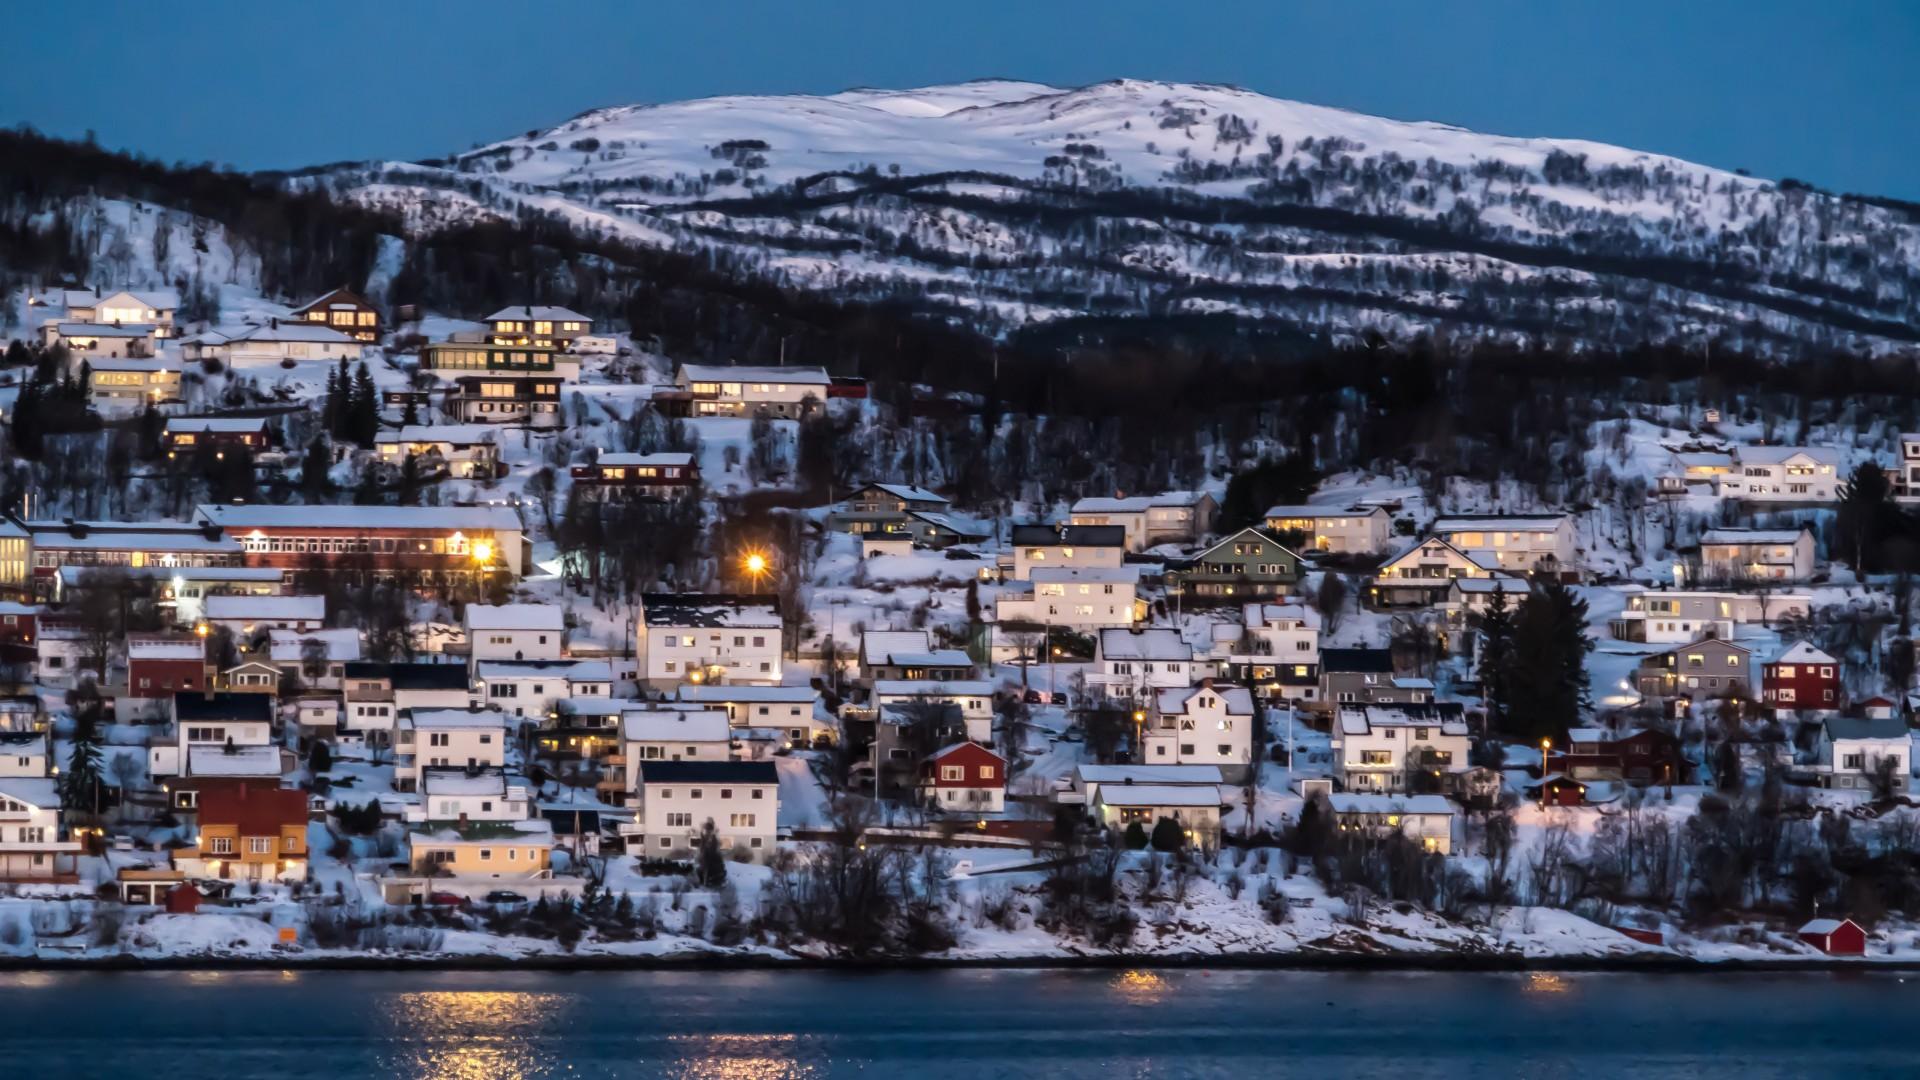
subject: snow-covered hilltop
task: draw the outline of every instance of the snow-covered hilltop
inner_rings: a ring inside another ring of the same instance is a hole
[[[739,96],[605,109],[433,163],[361,163],[297,177],[381,210],[396,210],[416,235],[483,220],[546,217],[585,232],[651,248],[697,253],[742,276],[848,297],[902,301],[996,333],[1079,316],[1247,315],[1338,338],[1373,328],[1398,337],[1429,330],[1482,339],[1612,346],[1668,341],[1791,355],[1811,347],[1884,352],[1916,348],[1920,326],[1920,211],[1894,201],[1845,197],[1593,142],[1496,136],[1273,99],[1233,87],[1120,80],[1070,90],[1010,80],[814,96]]]

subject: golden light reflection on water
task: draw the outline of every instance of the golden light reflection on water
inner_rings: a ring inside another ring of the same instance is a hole
[[[686,1053],[670,1071],[670,1075],[696,1080],[782,1080],[815,1075],[814,1069],[795,1060],[797,1036],[789,1033],[767,1034],[717,1034],[672,1036],[670,1042],[686,1047]]]
[[[1572,988],[1571,983],[1561,975],[1545,972],[1536,972],[1530,974],[1524,986],[1525,992],[1539,994],[1562,994],[1570,992]]]
[[[1170,985],[1165,977],[1155,972],[1144,970],[1128,970],[1120,973],[1111,980],[1110,985],[1127,1004],[1142,1005],[1156,1004],[1164,1000],[1170,990]]]
[[[549,1064],[537,1041],[568,1000],[567,994],[475,991],[471,992],[419,992],[399,994],[394,1000],[391,1018],[402,1044],[395,1074],[441,1080],[522,1080],[549,1072]]]

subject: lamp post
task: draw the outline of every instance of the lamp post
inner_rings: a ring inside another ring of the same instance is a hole
[[[762,581],[769,568],[769,561],[764,553],[757,551],[748,551],[741,559],[742,568],[753,582],[753,587],[756,593],[760,590]]]
[[[1541,756],[1541,789],[1540,804],[1543,812],[1547,805],[1548,793],[1547,788],[1548,766],[1548,757],[1552,741],[1548,738],[1542,738],[1540,744]]]

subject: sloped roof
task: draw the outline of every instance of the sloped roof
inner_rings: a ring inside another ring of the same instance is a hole
[[[242,836],[278,835],[284,827],[304,825],[308,818],[307,794],[301,791],[255,784],[215,785],[201,790],[198,797],[198,818],[200,826],[234,824]]]

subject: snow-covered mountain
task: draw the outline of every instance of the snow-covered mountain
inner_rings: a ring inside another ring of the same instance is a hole
[[[1398,337],[1428,329],[1480,338],[1601,345],[1681,341],[1793,354],[1811,347],[1886,352],[1920,342],[1920,206],[1829,194],[1594,142],[1495,136],[1278,100],[1232,87],[1119,80],[1070,90],[1013,81],[791,97],[733,97],[604,109],[434,163],[359,163],[294,178],[399,214],[416,234],[488,219],[545,215],[611,239],[700,255],[735,274],[838,296],[901,300],[996,333],[1073,317],[1230,312],[1338,337],[1373,327]]]

